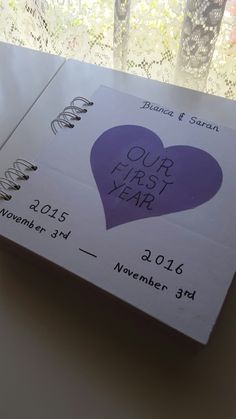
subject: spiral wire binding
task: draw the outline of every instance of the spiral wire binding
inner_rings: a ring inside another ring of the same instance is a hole
[[[57,127],[61,128],[66,127],[70,128],[74,128],[75,125],[74,125],[73,121],[79,121],[81,118],[80,114],[86,113],[87,111],[86,107],[94,105],[92,104],[94,103],[85,98],[81,96],[77,96],[79,97],[75,97],[71,102],[70,105],[65,107],[61,113],[51,122],[51,128],[54,134],[56,135],[58,131]],[[76,102],[82,102],[82,107],[77,106]]]
[[[19,158],[13,163],[12,167],[8,168],[5,172],[5,177],[0,177],[0,197],[7,201],[9,201],[13,196],[7,191],[12,190],[19,190],[21,186],[17,181],[25,180],[29,180],[29,175],[24,171],[37,170],[37,166],[36,166],[27,160]],[[74,121],[79,121],[82,117],[79,115],[86,113],[87,111],[86,107],[92,106],[94,103],[85,98],[81,96],[77,96],[71,101],[70,105],[65,107],[61,113],[51,122],[51,126],[52,130],[55,135],[57,134],[57,130],[56,125],[60,128],[66,127],[70,128],[74,128]],[[82,102],[82,107],[77,105],[78,102]]]
[[[24,172],[27,171],[36,171],[38,167],[27,160],[19,158],[13,163],[12,167],[8,168],[4,173],[5,177],[1,177],[0,180],[0,198],[2,198],[7,201],[9,201],[12,197],[12,195],[7,191],[12,190],[19,190],[21,186],[18,182],[19,181],[23,180],[27,180],[29,179],[29,175]]]

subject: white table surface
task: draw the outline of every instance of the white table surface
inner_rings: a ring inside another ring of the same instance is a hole
[[[6,141],[20,121],[42,92],[48,83],[65,60],[64,58],[50,55],[45,53],[39,53],[30,49],[24,48],[20,48],[16,46],[0,42],[0,131],[0,146]]]
[[[190,419],[235,419],[236,415],[236,356],[235,318],[236,314],[236,286],[234,281],[208,346],[200,350],[179,335],[170,335],[156,323],[69,275],[37,262],[33,258],[12,253],[5,245],[1,244],[0,251],[0,418],[7,419],[150,419]],[[163,103],[236,128],[235,114],[236,106],[235,102],[133,77],[105,69],[72,61],[66,63],[0,152],[0,165],[6,167],[18,156],[33,158],[50,137],[50,120],[76,95],[90,96],[97,86],[103,84]]]

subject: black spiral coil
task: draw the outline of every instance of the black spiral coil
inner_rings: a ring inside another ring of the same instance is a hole
[[[37,166],[25,159],[17,158],[11,167],[7,169],[4,173],[4,177],[0,177],[0,199],[5,199],[3,200],[9,201],[12,197],[11,192],[9,191],[14,191],[19,190],[21,186],[20,183],[22,180],[24,181],[29,179],[29,174],[28,176],[27,171],[37,171]]]
[[[75,97],[71,102],[69,106],[66,106],[63,110],[51,123],[51,127],[54,134],[56,135],[58,131],[57,128],[64,128],[62,127],[74,128],[75,124],[72,122],[76,121],[79,121],[81,118],[81,114],[86,113],[87,111],[87,107],[92,106],[94,102],[92,102],[87,99],[83,97]],[[77,106],[76,102],[82,102],[82,107]]]

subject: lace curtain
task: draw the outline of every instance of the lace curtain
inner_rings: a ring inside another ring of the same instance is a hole
[[[158,80],[177,84],[229,98],[236,99],[236,0],[89,0],[46,1],[34,0],[20,1],[12,0],[6,1],[0,0],[0,39],[9,42],[93,63],[118,69]]]

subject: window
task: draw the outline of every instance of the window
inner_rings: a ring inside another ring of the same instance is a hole
[[[1,40],[64,56],[118,69],[162,81],[169,82],[233,99],[236,99],[236,0],[113,0],[82,0],[40,1],[36,0],[20,1],[13,0],[7,1],[0,0],[0,12]]]

